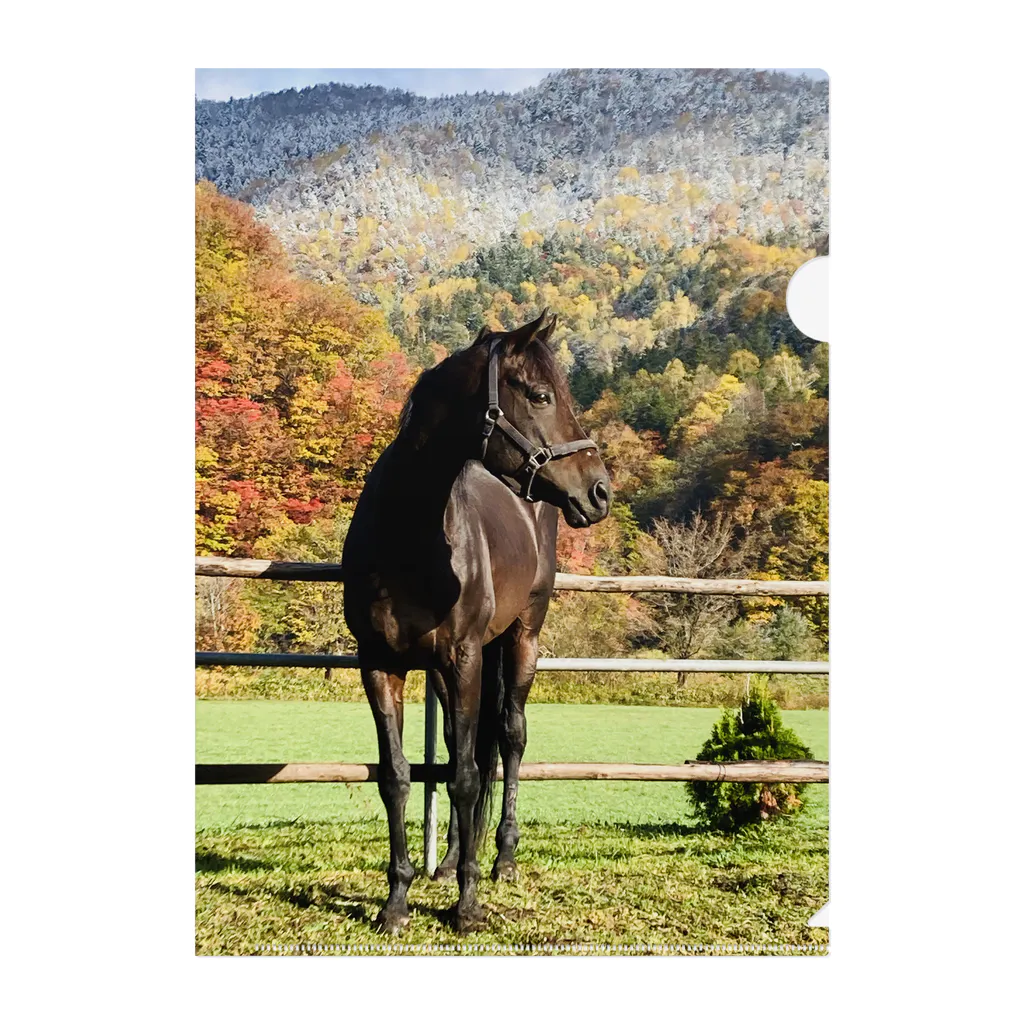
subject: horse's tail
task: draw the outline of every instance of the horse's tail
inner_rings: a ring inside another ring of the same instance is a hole
[[[499,738],[504,700],[504,687],[501,642],[497,639],[484,647],[481,680],[481,701],[477,732],[477,764],[480,771],[480,789],[475,808],[476,838],[477,845],[488,829],[492,805],[499,747]]]

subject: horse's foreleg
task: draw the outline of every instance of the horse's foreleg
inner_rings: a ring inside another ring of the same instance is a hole
[[[378,787],[387,812],[390,844],[390,859],[388,871],[389,893],[387,903],[376,919],[376,926],[383,931],[396,935],[409,921],[407,893],[415,872],[408,854],[405,824],[405,810],[410,788],[410,767],[402,748],[404,717],[403,692],[406,677],[371,668],[362,668],[362,679],[372,710],[377,732],[379,752]]]
[[[484,925],[487,917],[477,901],[477,886],[480,872],[477,860],[476,807],[482,783],[480,770],[476,760],[476,747],[481,695],[482,650],[480,643],[464,643],[457,648],[454,663],[445,674],[452,720],[453,758],[453,797],[457,819],[459,856],[456,872],[460,893],[453,915],[453,923],[459,932],[475,930]]]
[[[454,776],[447,783],[450,811],[447,835],[445,856],[433,874],[434,880],[443,880],[455,877],[459,856],[458,816],[456,806]],[[452,717],[443,675],[435,670],[429,670],[428,681],[433,685],[442,709],[443,719],[443,735],[448,754],[449,766],[453,769],[456,763]]]
[[[493,880],[515,878],[515,853],[520,835],[516,817],[516,810],[520,766],[527,739],[525,704],[535,676],[538,648],[537,634],[516,623],[502,639],[505,698],[499,730],[499,744],[503,768],[503,793],[502,816],[496,833],[497,856],[492,869]]]

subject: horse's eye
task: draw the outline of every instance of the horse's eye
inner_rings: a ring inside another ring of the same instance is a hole
[[[538,405],[549,405],[551,402],[551,394],[540,392],[531,394],[530,399],[533,404]]]

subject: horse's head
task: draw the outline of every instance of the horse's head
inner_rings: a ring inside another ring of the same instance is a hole
[[[553,316],[545,325],[546,310],[537,320],[511,332],[482,331],[473,346],[485,359],[481,400],[483,465],[527,501],[542,500],[561,509],[567,523],[576,529],[597,523],[607,515],[611,500],[610,479],[595,444],[589,440],[577,420],[565,375],[547,344],[556,323]]]

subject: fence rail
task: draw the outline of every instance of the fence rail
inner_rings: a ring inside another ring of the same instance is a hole
[[[791,581],[732,579],[708,579],[662,576],[611,577],[556,573],[554,590],[623,593],[646,592],[685,593],[747,597],[776,596],[828,596],[829,581]],[[260,579],[292,581],[341,582],[341,563],[310,563],[212,557],[196,557],[195,574],[201,576]]]
[[[538,658],[538,671],[654,672],[677,673],[757,673],[780,674],[829,674],[828,661],[712,660],[704,659],[580,658],[556,658]],[[356,669],[360,666],[356,655],[337,655],[270,653],[249,653],[196,651],[195,658],[196,667],[275,667],[327,669]]]
[[[525,781],[578,780],[790,782],[829,782],[829,762],[805,761],[748,761],[724,763],[689,762],[679,765],[568,763],[522,763],[519,777]],[[622,593],[651,592],[727,595],[742,597],[782,596],[787,597],[828,596],[829,581],[784,581],[666,577],[602,577],[557,573],[555,590]],[[537,669],[544,671],[783,673],[828,674],[829,662],[673,659],[540,658]],[[196,785],[334,782],[367,782],[376,780],[377,764],[280,763],[276,764],[196,764]],[[341,567],[339,563],[303,563],[199,556],[195,563],[195,575],[202,576],[298,581],[342,582]],[[411,765],[412,781],[424,783],[424,839],[426,872],[433,873],[437,862],[437,783],[447,780],[448,764],[437,764],[437,698],[428,685],[425,709],[425,763]],[[260,654],[225,652],[196,652],[196,666],[358,668],[358,657],[351,655]]]
[[[519,777],[521,781],[580,781],[597,780],[681,782],[686,781],[774,782],[778,781],[828,783],[828,761],[750,761],[726,763],[689,761],[681,764],[567,763],[521,763]],[[196,785],[206,785],[316,782],[323,783],[351,783],[376,781],[378,765],[369,763],[286,763],[278,764],[196,764]],[[410,765],[412,783],[437,783],[450,781],[449,764],[415,763]],[[497,768],[497,779],[503,778],[500,763]]]

